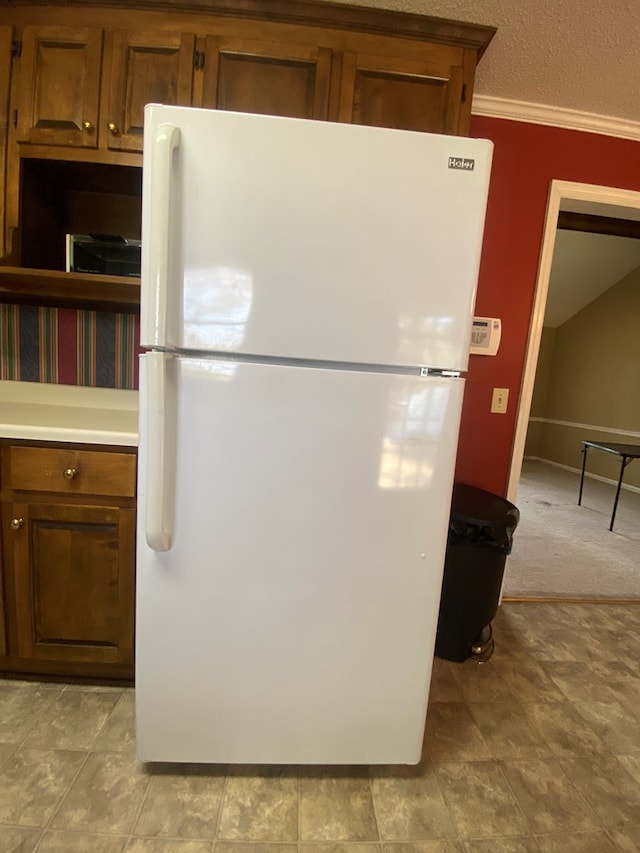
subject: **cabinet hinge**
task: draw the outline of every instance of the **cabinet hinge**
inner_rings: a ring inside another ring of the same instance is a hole
[[[13,125],[14,128],[17,128],[18,124],[18,110],[14,108],[12,117]]]
[[[467,91],[467,85],[465,82],[462,87],[461,98],[462,103],[466,103]]]
[[[11,49],[11,56],[14,58],[18,58],[21,56],[22,46],[22,42],[13,39]]]
[[[197,70],[203,70],[205,62],[205,55],[204,51],[194,50],[194,68]]]

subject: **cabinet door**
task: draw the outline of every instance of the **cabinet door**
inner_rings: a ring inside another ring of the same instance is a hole
[[[93,28],[52,26],[46,27],[26,26],[23,35],[21,82],[18,115],[19,140],[36,144],[96,147],[102,47],[102,30]]]
[[[191,104],[194,66],[195,35],[189,34],[134,32],[121,30],[113,33],[109,82],[108,107],[102,119],[101,133],[106,135],[106,147],[110,149],[141,152],[143,145],[143,124],[144,106],[148,103],[187,106]]]
[[[208,37],[206,41],[202,107],[302,118],[327,119],[332,53],[330,49],[263,42],[257,40]]]
[[[0,547],[0,658],[4,657],[7,652],[7,646],[6,642],[7,634],[7,629],[5,605],[5,590],[4,573],[2,549]]]
[[[33,660],[109,664],[127,664],[133,661],[135,510],[116,507],[90,506],[32,502],[9,505],[4,525],[6,570],[11,576],[12,595],[7,607],[13,618],[9,652],[19,657]]]
[[[343,57],[338,120],[345,122],[427,132],[451,134],[459,133],[464,70],[462,65],[448,65],[444,67],[437,61],[346,53]]]
[[[0,26],[0,257],[4,256],[9,250],[5,231],[6,227],[6,164],[9,110],[9,94],[11,63],[12,29],[8,26]]]

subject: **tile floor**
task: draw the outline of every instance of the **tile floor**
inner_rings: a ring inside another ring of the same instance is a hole
[[[533,851],[584,853],[640,850],[640,605],[506,603],[495,620],[496,651],[489,663],[435,661],[423,762],[416,767],[347,768],[144,766],[134,758],[134,690],[0,681],[0,853],[215,853],[527,853]]]

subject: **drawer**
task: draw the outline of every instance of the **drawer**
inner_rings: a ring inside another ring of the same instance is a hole
[[[95,495],[127,497],[135,497],[136,469],[136,459],[135,454],[58,448],[12,446],[6,449],[9,456],[5,469],[8,481],[4,485],[15,490],[56,492],[62,494]]]

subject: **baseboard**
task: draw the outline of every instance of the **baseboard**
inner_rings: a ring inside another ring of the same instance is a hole
[[[551,460],[536,456],[525,456],[524,459],[528,461],[537,461],[581,476],[581,469],[565,465]],[[585,478],[592,479],[616,487],[618,481],[616,480],[592,473],[585,470]],[[640,487],[623,483],[621,488],[640,495]]]
[[[610,605],[636,605],[640,606],[640,598],[603,598],[585,597],[539,596],[531,595],[533,596],[504,596],[500,604],[511,603],[560,603]]]

